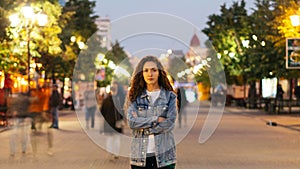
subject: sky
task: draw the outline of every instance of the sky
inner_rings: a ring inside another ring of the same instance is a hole
[[[126,50],[134,54],[139,54],[144,52],[163,51],[167,49],[180,49],[186,52],[193,34],[197,34],[200,40],[201,47],[204,47],[204,42],[208,38],[200,31],[205,28],[208,16],[214,14],[220,14],[220,6],[226,3],[227,7],[231,6],[234,0],[153,0],[149,1],[141,0],[95,0],[96,4],[95,13],[102,18],[108,17],[112,22],[112,37],[113,41],[118,40],[124,48]],[[246,0],[246,7],[250,14],[251,12],[251,8],[254,8],[254,0]]]

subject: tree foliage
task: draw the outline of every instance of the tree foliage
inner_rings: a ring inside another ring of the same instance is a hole
[[[90,45],[96,45],[100,42],[95,42],[95,39],[90,40],[96,43],[87,45],[87,41],[92,37],[97,30],[97,25],[95,24],[95,20],[98,16],[93,14],[93,9],[95,6],[95,2],[87,0],[69,0],[62,9],[62,15],[58,18],[59,24],[62,29],[61,33],[58,36],[62,42],[60,45],[62,51],[58,57],[61,59],[51,60],[50,59],[50,63],[47,68],[48,72],[54,72],[59,71],[59,75],[64,75],[55,78],[72,77],[72,76],[76,62],[81,51],[78,44],[84,44],[89,50],[94,47]],[[86,55],[86,53],[90,53],[87,55],[94,55],[89,52],[82,51],[82,55]],[[74,41],[70,40],[74,37]],[[58,64],[56,60],[59,60]],[[79,59],[78,62],[82,62]],[[88,57],[87,59],[92,59]],[[90,62],[91,60],[87,60]],[[91,50],[94,51],[94,49]]]
[[[214,14],[209,16],[209,20],[207,23],[208,27],[202,30],[208,37],[217,52],[221,62],[225,70],[229,75],[234,76],[242,76],[245,72],[245,46],[243,45],[243,41],[247,40],[249,31],[250,29],[247,11],[245,8],[245,2],[241,1],[240,3],[234,2],[232,6],[227,8],[226,4],[222,5],[220,10],[221,14],[220,15]]]
[[[290,16],[295,14],[300,15],[299,6],[296,1],[292,1],[284,0],[285,1],[274,0],[275,5],[275,9],[273,12],[274,18],[273,22],[272,29],[276,29],[278,33],[277,36],[272,35],[272,34],[267,37],[271,39],[274,44],[274,49],[276,52],[278,56],[278,60],[275,62],[279,63],[275,69],[277,78],[278,77],[290,78],[299,77],[299,71],[296,70],[286,69],[285,65],[286,53],[286,38],[293,38],[300,37],[300,26],[294,27],[291,23]]]
[[[80,51],[78,44],[80,42],[86,43],[89,38],[97,31],[97,26],[95,23],[95,21],[98,16],[93,14],[93,9],[95,6],[95,2],[87,0],[69,0],[66,4],[63,9],[63,17],[60,18],[60,24],[63,28],[62,32],[59,37],[63,42],[61,46],[63,50],[62,57],[66,60],[72,60],[76,59]],[[71,40],[72,36],[75,38],[73,42]]]
[[[106,52],[105,55],[106,62],[101,61],[103,62],[97,63],[102,65],[105,67],[106,75],[105,80],[99,81],[98,82],[98,86],[104,87],[110,84],[112,80],[116,80],[120,82],[120,83],[124,85],[128,85],[129,83],[129,79],[128,75],[132,75],[133,69],[129,60],[128,56],[125,52],[123,48],[117,40],[112,46],[112,49]],[[114,66],[116,67],[111,67],[110,64],[116,65]],[[121,72],[116,72],[117,70]]]
[[[245,1],[237,2],[233,2],[232,6],[227,8],[226,4],[222,5],[220,10],[221,14],[214,14],[209,16],[207,23],[208,27],[202,30],[208,37],[220,57],[220,61],[224,67],[228,83],[233,83],[240,84],[240,82],[249,82],[271,77],[295,77],[295,71],[285,69],[285,39],[288,37],[295,37],[299,36],[299,27],[292,27],[289,16],[298,12],[299,15],[299,7],[295,1],[281,0],[256,0],[254,9],[250,15],[245,8]]]
[[[63,8],[57,1],[59,0],[32,0],[28,3],[20,0],[5,0],[0,2],[1,27],[0,38],[0,46],[1,52],[0,65],[0,69],[6,72],[8,71],[26,73],[28,52],[27,45],[29,40],[29,50],[32,61],[38,62],[43,64],[42,68],[46,73],[46,78],[52,77],[54,79],[58,78],[71,77],[77,57],[81,50],[79,47],[79,43],[86,45],[87,41],[97,30],[95,20],[98,16],[94,15],[93,9],[96,5],[94,1],[84,0],[69,0]],[[42,27],[38,26],[29,20],[26,20],[21,14],[21,8],[29,4],[33,9],[35,13],[43,13],[47,15],[47,24]],[[14,27],[10,26],[9,16],[17,13],[21,21],[19,24]],[[70,40],[72,36],[76,37],[75,42]]]
[[[283,64],[275,61],[279,61],[278,55],[276,53],[274,49],[274,44],[268,36],[271,35],[278,36],[277,30],[272,28],[272,23],[274,16],[272,13],[273,8],[273,4],[270,0],[266,0],[262,1],[258,0],[256,3],[256,10],[249,16],[251,23],[251,28],[249,32],[249,46],[247,50],[247,65],[249,72],[248,78],[249,76],[250,81],[254,81],[263,78],[274,77],[275,73],[273,70],[277,68],[277,64]]]
[[[77,73],[75,73],[80,75],[80,74],[84,75],[85,79],[83,80],[91,82],[94,81],[94,77],[96,72],[96,64],[95,66],[96,57],[97,57],[99,53],[101,53],[105,52],[105,49],[101,48],[100,45],[100,37],[95,34],[88,39],[86,46],[86,48],[81,50],[80,54],[78,56],[76,64],[76,68],[75,68]],[[78,77],[77,75],[76,79]]]
[[[182,56],[176,57],[174,56],[170,58],[169,64],[167,72],[172,76],[173,80],[180,82],[186,82],[187,80],[187,74],[185,74],[180,77],[178,77],[178,74],[185,71],[187,69],[188,69],[187,65],[185,63],[184,56]]]
[[[61,32],[61,28],[57,24],[57,19],[60,15],[60,6],[58,2],[44,1],[31,1],[30,5],[22,1],[11,1],[7,0],[5,1],[1,1],[1,15],[4,16],[3,21],[4,24],[1,26],[5,27],[4,32],[1,32],[1,42],[0,46],[4,49],[1,54],[3,56],[1,62],[2,70],[7,71],[17,71],[24,72],[27,66],[27,61],[28,51],[27,46],[29,41],[29,52],[32,59],[38,58],[42,57],[44,53],[51,55],[58,55],[61,51],[59,46],[61,42],[57,35]],[[38,26],[36,20],[32,19],[25,19],[21,8],[25,6],[30,6],[35,13],[43,13],[47,15],[47,22],[45,26]],[[11,26],[11,22],[8,18],[13,15],[18,16],[21,21],[14,26]],[[9,68],[5,65],[14,65]]]

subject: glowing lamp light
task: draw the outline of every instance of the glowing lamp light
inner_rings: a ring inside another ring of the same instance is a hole
[[[290,18],[292,25],[293,26],[299,26],[300,24],[300,16],[298,15],[291,15]]]

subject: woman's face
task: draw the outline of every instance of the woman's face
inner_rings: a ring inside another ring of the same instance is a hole
[[[155,62],[149,61],[145,63],[143,67],[143,77],[147,85],[157,85],[158,83],[159,71]]]

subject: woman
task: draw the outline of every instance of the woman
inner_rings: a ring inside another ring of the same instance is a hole
[[[118,155],[120,150],[121,139],[119,134],[123,132],[123,126],[121,122],[123,121],[124,110],[123,109],[124,104],[125,96],[123,89],[119,83],[117,82],[113,82],[111,86],[111,91],[107,97],[103,100],[103,103],[100,110],[105,120],[104,125],[104,133],[108,135],[106,145],[108,151],[112,153],[112,159],[110,160],[114,160],[118,159]]]
[[[131,146],[131,156],[130,163],[132,169],[147,168],[153,169],[158,168],[170,169],[175,168],[176,158],[175,140],[174,139],[173,131],[177,114],[176,95],[167,77],[167,75],[162,65],[156,57],[152,56],[145,56],[138,64],[133,75],[126,105],[127,106],[126,110],[128,123],[133,135]]]

